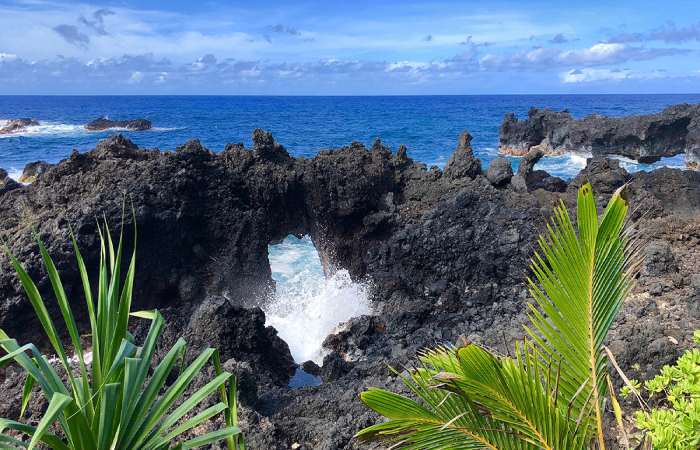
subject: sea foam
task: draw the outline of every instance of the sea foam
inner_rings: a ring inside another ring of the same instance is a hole
[[[0,138],[25,137],[48,135],[71,135],[82,134],[86,132],[83,125],[70,124],[50,122],[40,122],[40,125],[35,125],[29,126],[17,132],[0,135]],[[0,121],[0,125],[1,127],[3,122],[7,123],[7,121]]]
[[[269,246],[269,258],[273,278],[276,282],[276,291],[273,299],[263,308],[266,314],[267,324],[276,328],[281,338],[286,341],[295,360],[299,363],[311,360],[321,365],[324,355],[322,344],[326,337],[339,328],[341,324],[351,318],[371,312],[367,285],[353,281],[347,270],[337,270],[328,276],[324,275],[319,256],[309,237],[299,238],[290,235],[281,243]]]

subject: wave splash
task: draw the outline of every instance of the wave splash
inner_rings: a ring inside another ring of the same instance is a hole
[[[289,235],[281,244],[269,245],[269,258],[273,278],[277,283],[275,296],[264,308],[267,320],[266,324],[276,328],[281,338],[288,342],[293,358],[299,363],[311,360],[320,365],[325,355],[322,344],[327,336],[337,330],[342,323],[353,317],[371,313],[367,285],[353,282],[347,270],[339,270],[327,277],[324,275],[318,253],[308,235],[301,239]]]
[[[26,127],[19,131],[7,134],[0,135],[0,138],[27,137],[56,136],[70,136],[94,134],[98,134],[108,132],[130,132],[135,131],[122,127],[114,127],[96,131],[86,130],[84,124],[71,124],[38,120],[40,125],[34,125]],[[148,132],[164,133],[183,130],[187,127],[152,127],[151,129],[143,131]],[[10,120],[0,119],[0,128],[8,123]]]
[[[0,138],[25,137],[48,135],[72,135],[87,132],[82,125],[68,124],[62,123],[40,122],[40,125],[35,125],[29,126],[17,132],[0,135]],[[8,122],[4,120],[0,120],[0,127],[4,124]]]

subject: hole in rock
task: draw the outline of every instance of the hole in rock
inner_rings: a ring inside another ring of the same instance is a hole
[[[294,360],[300,364],[310,360],[321,366],[324,355],[322,344],[325,338],[350,318],[370,313],[370,306],[367,286],[352,281],[347,270],[341,269],[324,274],[320,257],[310,238],[306,236],[300,238],[290,235],[278,244],[269,245],[268,250],[272,277],[276,283],[275,297],[264,306],[267,324],[274,327],[278,332],[280,337],[287,342]],[[306,373],[300,366],[289,384],[291,388],[318,385],[322,381],[319,377]]]

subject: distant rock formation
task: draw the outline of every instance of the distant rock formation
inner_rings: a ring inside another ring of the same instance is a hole
[[[85,128],[90,131],[100,131],[112,128],[122,128],[134,131],[141,131],[151,129],[152,125],[151,121],[144,119],[118,120],[112,120],[102,117],[92,121],[85,125]]]
[[[619,155],[645,163],[657,161],[661,158],[685,153],[688,166],[697,166],[700,153],[700,105],[680,104],[669,107],[658,113],[653,114],[615,118],[594,114],[581,119],[574,119],[568,111],[557,112],[547,109],[531,109],[526,120],[519,120],[512,112],[505,116],[500,129],[500,153],[522,156],[534,148],[542,150],[545,155],[554,155],[566,152],[578,152],[590,154],[594,156]]]
[[[11,119],[4,124],[5,125],[0,126],[0,135],[16,133],[24,130],[26,127],[39,125],[39,122],[29,118],[20,118],[16,119]]]

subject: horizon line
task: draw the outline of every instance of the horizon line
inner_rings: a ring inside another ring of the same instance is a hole
[[[692,92],[678,93],[674,92],[638,93],[611,93],[513,93],[485,94],[0,94],[0,97],[278,97],[282,98],[287,97],[291,98],[298,97],[346,97],[350,98],[355,97],[479,97],[548,96],[648,96],[671,95],[676,96],[693,95],[700,95],[700,92]]]

